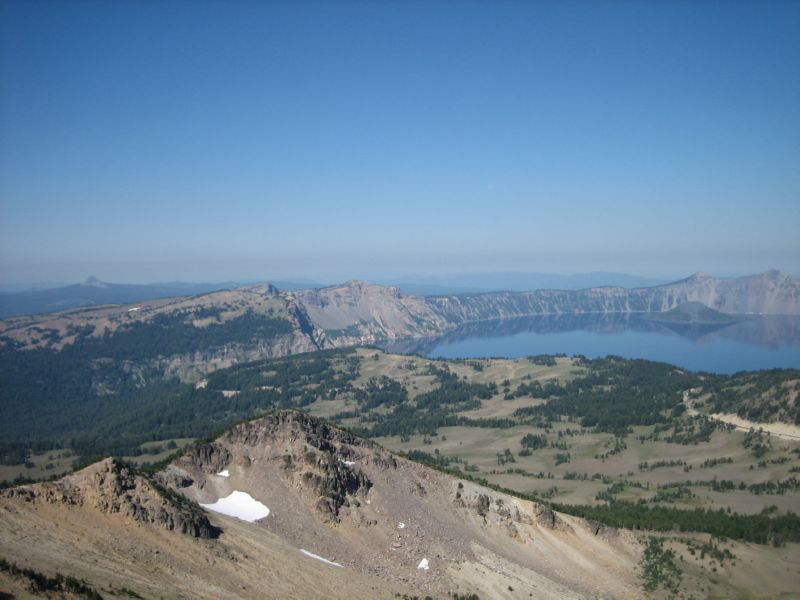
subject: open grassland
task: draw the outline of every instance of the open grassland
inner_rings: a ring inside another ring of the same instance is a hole
[[[588,369],[573,358],[557,357],[552,365],[538,365],[527,359],[491,359],[452,361],[429,361],[423,358],[388,355],[368,350],[358,350],[362,363],[360,383],[379,377],[392,377],[410,391],[408,403],[413,404],[417,395],[435,389],[436,377],[430,374],[430,365],[444,365],[461,380],[471,384],[495,384],[495,392],[464,410],[456,410],[453,414],[476,422],[496,420],[518,421],[494,426],[444,426],[431,433],[378,436],[376,442],[403,453],[423,452],[445,466],[482,478],[494,484],[570,504],[602,504],[609,499],[688,508],[722,508],[751,515],[766,510],[785,512],[800,510],[800,497],[796,480],[800,466],[800,441],[766,435],[759,451],[747,446],[747,431],[725,427],[712,428],[705,439],[670,439],[671,430],[655,425],[632,425],[624,435],[581,426],[579,420],[566,417],[535,424],[516,417],[522,409],[544,405],[549,399],[528,395],[516,396],[514,391],[533,382],[564,384],[586,374]],[[355,428],[369,418],[364,412],[353,412],[354,401],[341,408],[354,414],[341,422]],[[540,437],[539,447],[526,451],[522,440],[529,435]],[[309,407],[315,412],[332,417],[333,411],[322,412],[323,401]]]
[[[24,463],[8,465],[0,464],[0,481],[11,481],[20,479],[31,480],[39,480],[62,475],[72,470],[76,456],[69,450],[63,449],[55,449],[39,453],[30,453]]]
[[[559,437],[556,432],[570,429],[569,424],[561,424],[550,431],[530,426],[503,428],[445,427],[438,436],[411,436],[406,442],[394,437],[380,437],[376,441],[394,450],[406,453],[416,450],[452,460],[450,466],[510,489],[541,495],[568,504],[596,504],[606,501],[597,497],[614,485],[621,490],[614,495],[618,500],[644,501],[681,507],[720,507],[743,513],[757,513],[772,505],[783,511],[800,510],[800,495],[797,490],[780,493],[756,493],[738,487],[786,480],[796,476],[800,467],[799,444],[782,440],[759,459],[742,446],[746,434],[738,431],[716,430],[708,443],[692,445],[671,444],[659,441],[634,441],[618,453],[604,458],[597,457],[614,448],[615,437],[610,434],[588,432]],[[558,455],[565,451],[550,447],[535,450],[528,456],[520,456],[521,438],[530,433],[544,436],[549,443],[557,444],[565,439],[570,461],[559,463]],[[515,461],[499,464],[498,455],[504,457],[507,448]],[[734,489],[721,489],[721,482],[734,482]]]
[[[154,463],[161,461],[193,442],[195,438],[176,438],[165,440],[146,442],[140,446],[141,454],[133,456],[124,457],[124,460],[135,465],[142,465]]]
[[[664,546],[675,553],[677,565],[682,572],[680,592],[675,595],[666,594],[662,597],[687,597],[717,599],[753,599],[757,598],[784,599],[796,598],[796,592],[786,592],[794,587],[800,576],[800,554],[789,549],[743,543],[731,540],[720,540],[704,534],[683,533],[679,535],[667,534],[658,537],[664,541]]]

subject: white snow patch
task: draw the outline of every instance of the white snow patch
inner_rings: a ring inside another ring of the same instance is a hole
[[[324,558],[320,556],[310,552],[304,549],[300,549],[300,552],[306,556],[320,561],[329,565],[339,567],[343,567],[343,565],[337,563]]]
[[[127,312],[132,312],[139,311],[141,307],[135,307],[128,309]]]
[[[420,561],[420,562],[417,568],[420,570],[423,570],[428,571],[429,569],[429,564],[428,559],[424,558]]]
[[[225,469],[218,473],[217,474],[218,476],[228,478],[230,477],[230,474],[228,469]]]
[[[340,459],[340,462],[346,466],[351,467],[352,467],[356,464],[355,461],[349,461]]]
[[[399,522],[398,525],[398,529],[404,529],[406,525],[402,522]]]
[[[268,507],[255,499],[245,492],[234,491],[229,495],[220,499],[213,503],[207,504],[200,503],[200,506],[206,509],[243,520],[248,522],[252,522],[267,517],[270,513]]]

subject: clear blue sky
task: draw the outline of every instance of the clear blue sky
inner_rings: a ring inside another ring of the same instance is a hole
[[[416,273],[503,271],[581,272],[605,269],[649,275],[684,274],[700,269],[724,275],[776,268],[800,273],[800,2],[239,2],[5,2],[0,3],[0,281],[76,281],[90,274],[112,281],[206,280],[292,276],[330,279]]]

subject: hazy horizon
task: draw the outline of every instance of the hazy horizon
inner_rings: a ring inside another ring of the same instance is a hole
[[[104,281],[137,282],[305,278],[329,281],[478,272],[629,273],[655,278],[683,277],[700,270],[715,274],[758,273],[774,267],[793,274],[800,264],[800,35],[799,2],[596,3],[260,3],[10,2],[0,4],[0,283],[78,282],[93,274]]]
[[[731,279],[761,274],[771,269],[754,272],[718,273],[701,270],[684,273],[661,276],[648,276],[635,273],[600,271],[574,272],[496,271],[456,272],[434,274],[416,273],[374,273],[368,276],[357,273],[335,277],[323,274],[315,277],[299,275],[279,276],[248,276],[236,278],[204,279],[149,279],[145,278],[125,280],[113,277],[107,278],[98,276],[93,273],[75,280],[49,281],[0,281],[0,292],[10,292],[43,290],[85,283],[91,279],[96,279],[103,283],[131,285],[192,284],[232,284],[249,285],[259,283],[288,283],[313,286],[321,285],[326,286],[361,280],[382,285],[401,285],[406,284],[454,287],[462,280],[473,280],[473,287],[480,287],[478,282],[482,279],[487,281],[483,288],[488,291],[504,289],[490,284],[493,278],[503,277],[523,279],[527,277],[575,279],[590,278],[627,278],[631,280],[642,280],[636,286],[658,285],[678,281],[700,272],[719,279]],[[780,271],[785,276],[800,277],[796,272]],[[597,285],[619,285],[612,283],[599,283]]]

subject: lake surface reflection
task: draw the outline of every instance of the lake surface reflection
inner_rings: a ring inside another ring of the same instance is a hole
[[[654,322],[637,315],[584,315],[541,316],[470,323],[440,337],[393,340],[382,345],[387,351],[447,358],[498,357],[520,357],[537,354],[580,354],[592,357],[615,355],[668,362],[689,369],[721,373],[781,367],[800,368],[800,316],[765,316],[749,317],[725,326],[672,326]]]

